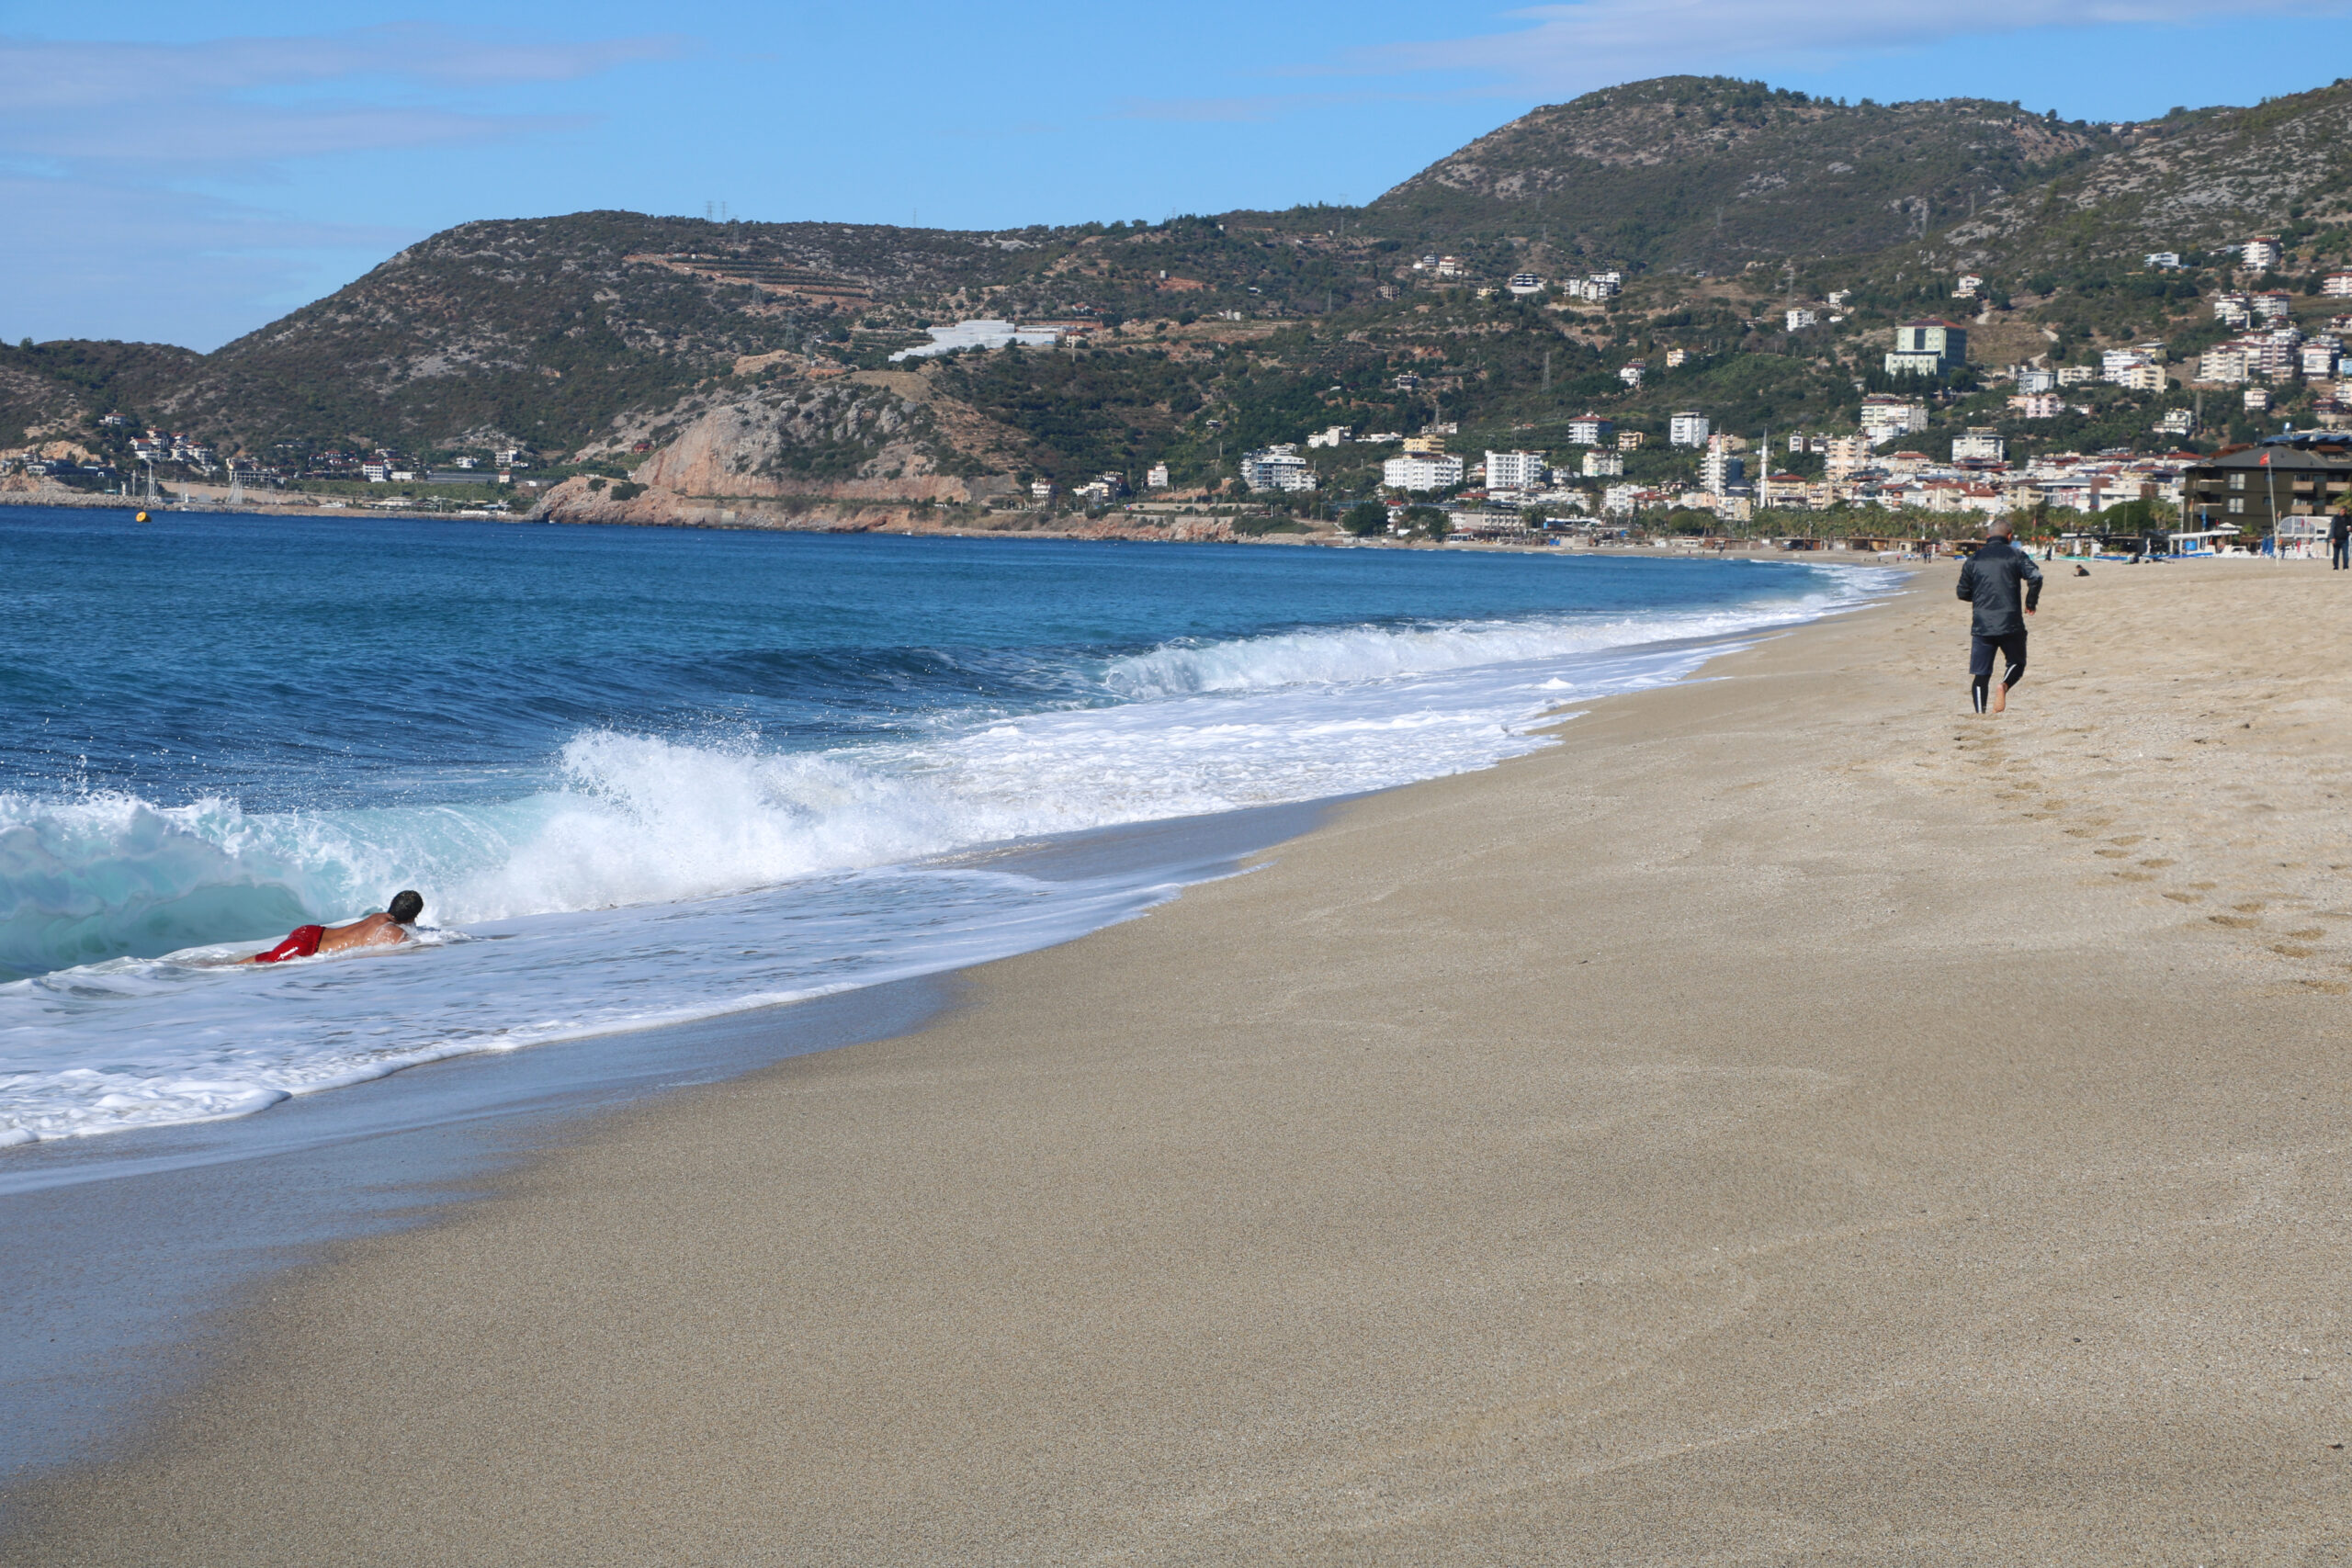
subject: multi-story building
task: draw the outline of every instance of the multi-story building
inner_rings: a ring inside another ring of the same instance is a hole
[[[1616,447],[1621,452],[1631,452],[1639,450],[1645,444],[1646,434],[1639,431],[1619,431],[1615,437]]]
[[[2206,459],[2188,468],[2183,478],[2183,514],[2236,525],[2256,534],[2275,532],[2280,520],[2297,516],[2318,517],[2352,497],[2352,460],[2338,439],[2335,443],[2315,445],[2296,441],[2273,441]]]
[[[1793,333],[1817,325],[1820,318],[1816,310],[1804,307],[1793,307],[1786,310],[1784,318],[1786,331]]]
[[[2042,419],[2054,418],[2064,412],[2063,400],[2054,392],[2016,394],[2007,400],[2007,406],[2022,419]]]
[[[1273,491],[1295,492],[1313,491],[1317,486],[1317,476],[1293,445],[1282,444],[1245,454],[1240,462],[1240,477],[1252,493]]]
[[[2180,270],[2184,265],[2179,253],[2168,251],[2146,254],[2143,265],[2149,270]]]
[[[1161,490],[1170,488],[1170,473],[1166,462],[1160,462],[1153,465],[1147,472],[1147,485],[1148,489]]]
[[[1592,450],[1584,454],[1581,462],[1582,476],[1586,478],[1616,477],[1623,474],[1623,456],[1622,452],[1611,450]]]
[[[2330,379],[2337,375],[2342,357],[2341,344],[2331,335],[2312,339],[2301,344],[2299,353],[2301,375],[2307,380]]]
[[[1702,459],[1701,471],[1702,485],[1711,495],[1721,496],[1745,481],[1745,459],[1722,446],[1711,446]]]
[[[1695,412],[1682,412],[1672,415],[1669,423],[1669,441],[1672,446],[1695,447],[1706,445],[1711,426],[1709,417]]]
[[[2253,312],[2258,320],[2274,321],[2288,320],[2292,314],[2292,294],[2284,290],[2270,290],[2253,294],[2250,302]]]
[[[1871,444],[1863,436],[1835,436],[1825,442],[1825,464],[1827,476],[1834,481],[1847,478],[1867,466],[1871,457]]]
[[[2249,372],[2249,355],[2244,344],[2232,343],[2217,345],[2199,357],[2196,378],[2200,382],[2218,385],[2235,385],[2247,380]]]
[[[1892,394],[1873,394],[1864,398],[1860,413],[1860,422],[1864,437],[1874,446],[1899,435],[1907,434],[1924,429],[1928,419],[1925,404]]]
[[[1568,439],[1572,445],[1598,446],[1607,442],[1613,431],[1613,422],[1597,414],[1588,412],[1568,421]]]
[[[1422,491],[1450,489],[1462,483],[1464,473],[1464,464],[1460,457],[1436,453],[1408,455],[1385,460],[1383,465],[1383,483],[1385,488],[1411,491]]]
[[[1997,431],[1990,427],[1970,427],[1964,434],[1954,438],[1951,456],[1955,461],[1971,460],[1999,462],[2005,459],[2006,448],[2005,440]]]
[[[1645,360],[1634,360],[1622,367],[1618,373],[1621,382],[1630,388],[1639,388],[1646,370]]]
[[[2243,265],[2247,271],[2260,272],[2274,270],[2279,264],[2283,255],[2281,245],[2275,236],[2256,236],[2240,246]]]
[[[1536,274],[1522,272],[1511,276],[1507,286],[1512,295],[1520,297],[1532,296],[1543,292],[1544,286],[1541,277]]]
[[[1894,347],[1885,356],[1886,373],[1939,375],[1959,367],[1965,360],[1966,327],[1936,317],[1904,323],[1896,329]]]
[[[2058,385],[2057,371],[2046,368],[2021,368],[2016,378],[2018,392],[2030,394],[2052,390]]]
[[[1523,451],[1502,452],[1488,450],[1486,454],[1486,482],[1490,492],[1498,491],[1516,492],[1541,488],[1545,479],[1546,466],[1542,454]]]

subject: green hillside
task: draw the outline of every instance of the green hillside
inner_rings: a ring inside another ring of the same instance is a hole
[[[1975,365],[2090,363],[2102,346],[2162,338],[2177,358],[2224,335],[2210,307],[2216,290],[2284,282],[2319,325],[2318,274],[2345,264],[2352,190],[2352,85],[2120,128],[2069,125],[1983,100],[1844,106],[1737,81],[1681,77],[1633,85],[1532,111],[1356,209],[1324,207],[977,233],[855,225],[722,223],[614,212],[464,224],[413,245],[345,288],[208,355],[162,345],[62,343],[0,349],[0,449],[68,438],[121,460],[130,431],[153,423],[294,473],[322,452],[390,449],[426,463],[515,446],[619,478],[649,462],[716,491],[735,473],[774,487],[914,486],[981,477],[1074,480],[1168,462],[1183,483],[1227,481],[1241,451],[1332,424],[1386,431],[1458,423],[1462,441],[1552,447],[1588,406],[1642,431],[1689,407],[1736,431],[1850,429],[1897,321],[1920,312],[1972,314]],[[2154,444],[2154,416],[2186,394],[2081,390],[2063,420],[2013,432],[2021,440]],[[970,353],[886,368],[933,325],[985,317],[1061,322],[1074,333],[1062,350]],[[1974,367],[1928,392],[1940,432],[2008,417]],[[2290,248],[2284,278],[2246,279],[2223,247],[2256,231],[2281,235]],[[1374,450],[1343,446],[1316,458],[1341,489],[1368,486]],[[1576,301],[1558,284],[1606,265],[1626,275],[1619,298]],[[2187,252],[2183,271],[2143,271],[2151,249]],[[1951,301],[1962,269],[1987,279],[1979,299]],[[1785,310],[1819,303],[1821,323],[1792,332]],[[1641,456],[1631,471],[1663,478],[1678,457]],[[1524,272],[1547,290],[1518,299],[1500,286]],[[1454,257],[1459,276],[1416,265],[1429,253]],[[1649,362],[1637,389],[1617,375],[1633,359]],[[2311,397],[2295,390],[2273,417],[2294,417]]]

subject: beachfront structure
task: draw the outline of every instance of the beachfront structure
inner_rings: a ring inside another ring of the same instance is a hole
[[[1706,446],[1712,423],[1706,415],[1694,412],[1682,412],[1672,415],[1669,423],[1669,441],[1671,446],[1694,447]]]
[[[1547,472],[1543,454],[1521,451],[1501,452],[1489,450],[1486,454],[1486,480],[1488,491],[1521,491],[1541,488]]]
[[[1294,446],[1283,444],[1248,453],[1241,459],[1240,475],[1247,488],[1253,493],[1274,491],[1290,492],[1314,491],[1317,485],[1317,477]]]
[[[2295,518],[2318,518],[2352,497],[2352,441],[2337,436],[2320,440],[2273,441],[2208,458],[2188,468],[2183,479],[2183,520],[2202,526],[2228,522],[2257,534],[2282,533],[2281,523]]]
[[[1389,489],[1410,491],[1425,491],[1449,489],[1463,483],[1465,465],[1460,457],[1436,453],[1419,453],[1386,459],[1383,465],[1383,486]]]
[[[1884,357],[1886,373],[1939,375],[1960,367],[1965,359],[1967,328],[1958,323],[1939,318],[1928,318],[1904,323],[1896,328],[1894,347]]]
[[[1593,413],[1586,413],[1568,422],[1568,438],[1571,445],[1598,446],[1608,441],[1613,431],[1613,423],[1610,420]]]

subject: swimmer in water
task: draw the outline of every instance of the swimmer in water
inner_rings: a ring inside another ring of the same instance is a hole
[[[389,946],[411,940],[406,929],[420,917],[424,904],[420,893],[405,889],[392,897],[388,910],[337,928],[311,924],[295,929],[277,948],[240,962],[267,964],[369,946]]]

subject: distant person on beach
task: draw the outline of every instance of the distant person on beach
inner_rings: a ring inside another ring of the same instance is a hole
[[[2352,503],[2338,508],[2331,521],[2328,536],[2332,570],[2347,570],[2347,551],[2352,551]]]
[[[2024,618],[2036,613],[2043,575],[2028,552],[2016,546],[2013,527],[2006,519],[1996,519],[1989,525],[1987,542],[1962,566],[1957,586],[1957,598],[1972,604],[1972,699],[1976,714],[2005,712],[2007,693],[2023,675],[2027,661],[2027,632]],[[1993,660],[1996,650],[2005,658],[2006,669],[1997,690],[1990,689]]]
[[[389,946],[410,940],[407,929],[420,917],[424,904],[420,893],[407,889],[394,895],[387,910],[342,926],[307,925],[295,929],[277,948],[242,962],[267,964],[369,946]]]

